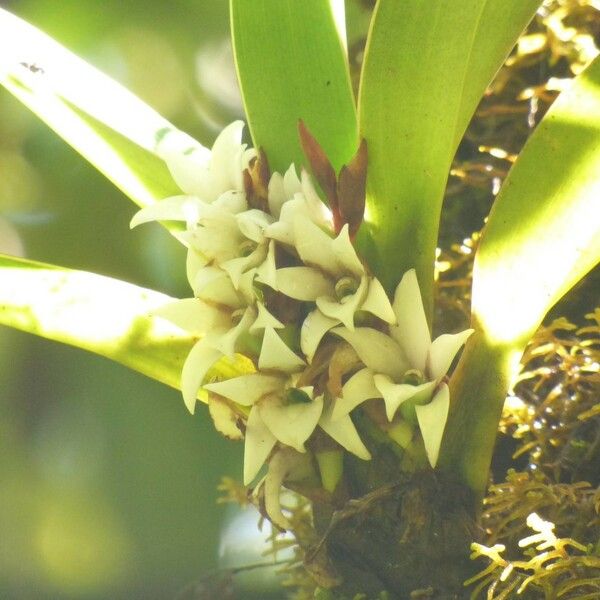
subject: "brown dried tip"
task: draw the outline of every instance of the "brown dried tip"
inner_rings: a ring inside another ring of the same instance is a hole
[[[355,155],[347,165],[343,166],[339,174],[338,187],[339,211],[343,222],[348,223],[350,237],[354,238],[363,220],[365,207],[368,153],[366,140],[363,139]]]
[[[337,177],[334,169],[321,146],[309,131],[303,121],[299,120],[298,127],[301,144],[314,176],[320,185],[326,196],[333,218],[334,231],[338,234],[345,224],[349,224],[349,236],[354,238],[363,220],[365,205],[368,154],[366,140],[362,140],[356,153],[350,162],[342,167]]]
[[[337,178],[333,167],[319,143],[312,135],[302,120],[299,120],[298,126],[300,141],[305,155],[310,165],[313,174],[320,185],[327,198],[329,206],[334,216],[334,223],[336,219],[336,214],[339,218],[337,190]]]
[[[268,202],[268,186],[271,176],[267,156],[261,147],[258,152],[258,156],[251,161],[248,168],[244,170],[243,175],[244,190],[250,206],[264,211],[269,213]]]

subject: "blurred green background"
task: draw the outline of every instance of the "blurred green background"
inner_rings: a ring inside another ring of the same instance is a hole
[[[1,327],[0,336],[0,598],[173,598],[217,566],[260,562],[264,534],[256,530],[256,515],[217,504],[217,485],[222,475],[241,477],[242,446],[225,440],[215,433],[204,405],[193,418],[187,413],[179,393],[99,357]],[[189,295],[182,250],[157,224],[128,230],[135,207],[5,91],[0,90],[0,251],[116,277],[182,297]],[[224,124],[243,115],[235,78],[228,35],[227,0],[19,0],[0,4],[23,17],[126,85],[178,126],[209,145]],[[258,571],[236,580],[239,598],[264,598],[271,573]],[[205,597],[221,598],[218,591]]]

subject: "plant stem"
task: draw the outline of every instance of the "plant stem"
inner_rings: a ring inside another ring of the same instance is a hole
[[[452,403],[440,454],[439,468],[454,475],[474,492],[476,497],[483,498],[488,481],[489,471],[502,409],[513,375],[525,345],[523,338],[511,344],[500,344],[491,342],[478,328],[467,344],[460,362],[450,381],[450,395]]]

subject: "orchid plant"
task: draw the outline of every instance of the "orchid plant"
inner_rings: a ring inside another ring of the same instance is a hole
[[[187,250],[188,298],[176,299],[120,281],[8,256],[0,258],[0,322],[104,355],[181,390],[188,411],[205,401],[219,432],[245,442],[243,480],[263,514],[280,530],[294,528],[279,496],[284,486],[311,500],[319,542],[306,551],[305,565],[320,587],[340,597],[387,592],[401,596],[430,583],[446,591],[456,588],[487,479],[500,412],[521,352],[547,312],[600,259],[600,143],[600,59],[594,60],[552,107],[517,160],[492,209],[475,259],[471,329],[432,336],[434,265],[441,204],[452,157],[483,92],[540,4],[540,0],[420,0],[410,3],[378,0],[371,23],[356,105],[348,71],[343,0],[231,0],[232,39],[253,147],[243,144],[244,122],[236,121],[221,131],[211,150],[177,129],[126,90],[17,17],[0,10],[0,82],[140,206],[130,225],[160,222]],[[409,502],[435,515],[418,532],[431,547],[433,525],[440,536],[440,556],[458,575],[436,574],[406,558],[409,543],[418,557],[423,547],[412,543],[402,507]],[[94,325],[108,302],[114,303],[115,319]],[[390,562],[372,547],[384,540]]]

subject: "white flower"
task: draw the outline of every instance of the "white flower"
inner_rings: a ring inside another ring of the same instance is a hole
[[[343,387],[342,400],[337,402],[333,416],[334,420],[346,414],[362,402],[372,398],[384,397],[387,416],[391,422],[399,407],[408,401],[414,407],[430,463],[433,467],[437,462],[441,440],[449,408],[449,391],[445,384],[440,384],[458,351],[472,333],[471,329],[455,334],[443,334],[432,342],[427,323],[415,270],[406,272],[396,290],[393,307],[398,325],[390,325],[390,336],[372,328],[337,328],[333,331],[348,342],[354,349],[366,367],[354,375]]]
[[[278,451],[265,485],[267,510],[275,522],[286,524],[280,509],[278,490],[293,464],[306,464],[306,444],[317,427],[350,452],[365,460],[371,458],[350,417],[350,412],[366,399],[383,398],[390,422],[400,407],[420,428],[429,460],[435,467],[449,408],[449,391],[443,379],[460,347],[472,330],[431,340],[414,269],[406,273],[397,287],[393,305],[379,281],[370,274],[354,250],[347,224],[334,236],[331,213],[319,197],[306,170],[298,177],[293,165],[283,174],[272,174],[265,199],[265,173],[259,174],[259,194],[246,198],[244,171],[257,154],[241,143],[243,122],[234,122],[219,135],[210,154],[181,132],[169,131],[160,141],[158,150],[183,193],[140,210],[132,220],[131,227],[150,221],[179,221],[185,223],[185,231],[175,234],[187,248],[187,275],[195,297],[174,302],[155,312],[198,338],[183,366],[181,384],[185,404],[192,413],[201,387],[238,414],[247,414],[245,437],[244,482],[251,483],[276,447]],[[341,376],[333,387],[315,375],[314,365],[308,368],[324,336],[331,331],[352,346],[353,370],[360,361],[365,366],[342,385]],[[250,373],[223,381],[204,382],[210,369],[224,357],[232,358],[246,349]],[[267,303],[276,298],[277,314],[287,324],[299,314],[301,355],[296,354],[278,333],[288,334],[287,326],[269,312]],[[378,319],[375,327],[363,327],[366,312]],[[266,293],[265,284],[279,294]]]
[[[324,394],[316,395],[313,387],[300,385],[300,374],[306,365],[282,340],[273,328],[266,328],[258,364],[260,372],[205,385],[205,389],[229,399],[242,406],[251,406],[246,426],[244,464],[244,482],[247,486],[255,477],[277,442],[290,447],[301,453],[306,452],[305,443],[318,425],[335,440],[347,449],[365,460],[371,457],[361,441],[348,414],[334,423],[331,419],[332,405],[324,406]]]
[[[163,317],[188,332],[200,337],[188,355],[182,369],[181,386],[184,402],[190,413],[194,413],[198,392],[210,368],[220,359],[225,356],[232,358],[236,351],[236,346],[240,337],[252,329],[258,320],[258,309],[253,307],[218,305],[204,301],[198,298],[188,298],[168,304],[154,311],[155,315]]]
[[[317,425],[323,409],[323,395],[315,397],[313,386],[297,386],[298,374],[305,366],[305,362],[294,353],[283,341],[273,328],[265,328],[258,364],[260,372],[205,385],[205,389],[229,399],[242,406],[251,406],[246,426],[244,469],[244,484],[249,484],[255,477],[278,440],[300,452],[305,452],[304,444]]]
[[[273,218],[265,212],[255,209],[248,210],[244,192],[227,191],[210,204],[194,196],[177,196],[166,199],[139,211],[132,220],[131,227],[150,221],[178,220],[186,222],[187,231],[176,234],[177,238],[188,247],[187,270],[188,278],[192,284],[199,270],[206,265],[217,265],[228,273],[235,287],[238,288],[243,274],[253,268],[259,268],[268,258],[270,263],[258,271],[265,282],[274,283],[274,243],[264,235],[265,229],[273,222]]]
[[[332,238],[314,221],[304,209],[305,196],[298,196],[294,199],[282,205],[282,216],[287,207],[286,222],[280,221],[266,229],[266,235],[272,235],[275,227],[281,227],[277,232],[278,240],[293,246],[304,265],[277,269],[275,289],[289,297],[300,301],[316,303],[316,309],[309,314],[303,325],[301,333],[301,348],[310,362],[323,336],[336,325],[342,324],[350,330],[355,328],[354,318],[357,311],[366,311],[389,323],[395,322],[395,316],[386,294],[378,280],[368,275],[350,240],[346,224],[337,237]]]
[[[282,529],[290,529],[290,524],[282,511],[281,499],[282,489],[286,482],[301,481],[309,477],[313,471],[310,459],[306,454],[299,453],[291,448],[283,447],[275,453],[269,463],[268,471],[262,482],[256,486],[254,493],[257,496],[260,489],[264,489],[264,504],[266,512],[272,522]]]
[[[202,264],[209,264],[218,266],[229,274],[235,289],[239,287],[242,276],[251,269],[258,267],[263,279],[274,282],[274,245],[263,233],[273,220],[269,215],[257,209],[251,209],[235,214],[220,210],[199,220],[197,224],[184,233],[180,237],[188,247],[192,257],[188,257],[188,277],[192,278]],[[270,266],[260,267],[268,258]]]
[[[307,218],[319,227],[330,230],[332,218],[330,211],[317,194],[309,174],[303,169],[301,173],[301,179],[298,179],[294,165],[291,165],[283,177],[278,173],[273,173],[269,183],[268,198],[270,212],[278,220],[266,229],[266,235],[282,243],[293,246],[296,241],[294,222],[301,216]]]
[[[244,125],[243,121],[235,121],[225,128],[216,139],[210,153],[189,146],[189,137],[179,132],[168,132],[160,142],[157,149],[158,153],[165,161],[175,181],[185,194],[196,197],[211,203],[227,191],[244,191],[243,172],[256,153],[254,149],[246,150],[246,145],[241,143]]]

